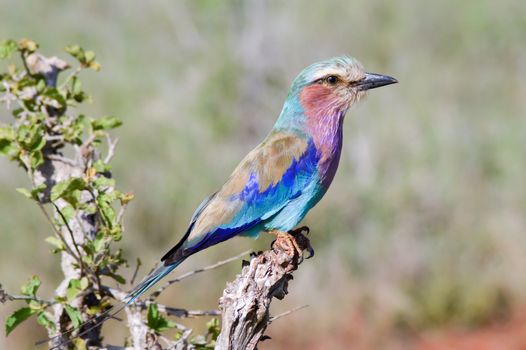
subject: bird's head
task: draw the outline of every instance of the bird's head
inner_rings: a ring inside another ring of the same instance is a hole
[[[368,90],[390,84],[397,83],[397,79],[384,75],[365,72],[363,67],[356,59],[346,56],[341,56],[312,64],[303,70],[294,81],[291,88],[289,96],[300,102],[305,112],[316,113],[327,113],[336,112],[345,114],[348,108],[363,97]]]

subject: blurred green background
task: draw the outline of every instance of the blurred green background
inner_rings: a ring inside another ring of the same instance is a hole
[[[141,275],[182,236],[192,212],[204,197],[221,185],[241,158],[266,135],[278,115],[292,78],[308,63],[347,53],[359,59],[368,70],[397,77],[400,84],[372,91],[368,99],[349,112],[345,125],[345,142],[339,172],[328,194],[304,221],[312,230],[312,243],[318,254],[296,273],[286,300],[273,303],[274,314],[305,303],[311,306],[271,325],[268,333],[273,339],[262,344],[260,349],[428,349],[455,334],[483,339],[479,332],[514,326],[526,331],[526,322],[517,321],[526,309],[526,184],[526,1],[429,1],[407,0],[395,1],[258,1],[46,1],[0,0],[0,38],[34,38],[44,54],[68,56],[61,49],[72,42],[95,51],[104,69],[99,73],[84,72],[82,78],[94,101],[82,110],[93,117],[111,113],[124,119],[124,126],[114,133],[120,140],[113,173],[121,188],[137,195],[126,216],[126,234],[121,244],[131,263],[139,256],[144,263]],[[52,232],[36,207],[13,189],[29,185],[23,170],[0,158],[0,282],[12,293],[32,274],[41,274],[45,296],[61,278],[57,260],[43,240]],[[193,278],[173,288],[161,301],[176,306],[201,309],[214,308],[226,282],[232,279],[241,266],[237,264]],[[266,249],[271,238],[256,240],[237,238],[189,259],[176,274],[234,255],[246,249]],[[32,342],[44,336],[30,320],[8,338],[0,336],[0,349],[33,349]],[[105,328],[117,330],[107,337],[117,344],[126,332],[115,320]],[[0,322],[15,309],[14,303],[0,307]],[[200,332],[205,319],[189,322]],[[0,122],[9,121],[9,113],[1,109]],[[524,349],[525,342],[508,349]]]

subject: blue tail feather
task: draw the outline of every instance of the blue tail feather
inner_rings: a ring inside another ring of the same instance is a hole
[[[131,291],[128,294],[123,301],[126,305],[132,304],[131,303],[143,294],[160,280],[167,275],[179,265],[183,261],[179,261],[175,263],[170,265],[163,265],[159,267],[152,272],[141,282]]]

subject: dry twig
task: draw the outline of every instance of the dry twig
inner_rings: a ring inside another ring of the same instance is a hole
[[[252,252],[249,250],[227,259],[223,260],[211,265],[191,271],[186,273],[179,276],[174,279],[170,280],[156,291],[152,293],[149,299],[152,300],[156,299],[163,291],[171,285],[179,282],[196,274],[215,269],[248,255]]]

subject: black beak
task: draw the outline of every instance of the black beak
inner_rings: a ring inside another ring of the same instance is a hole
[[[354,86],[358,88],[359,91],[364,91],[396,83],[398,82],[395,78],[388,76],[379,74],[371,73],[365,73],[365,78],[360,81],[355,83]]]

